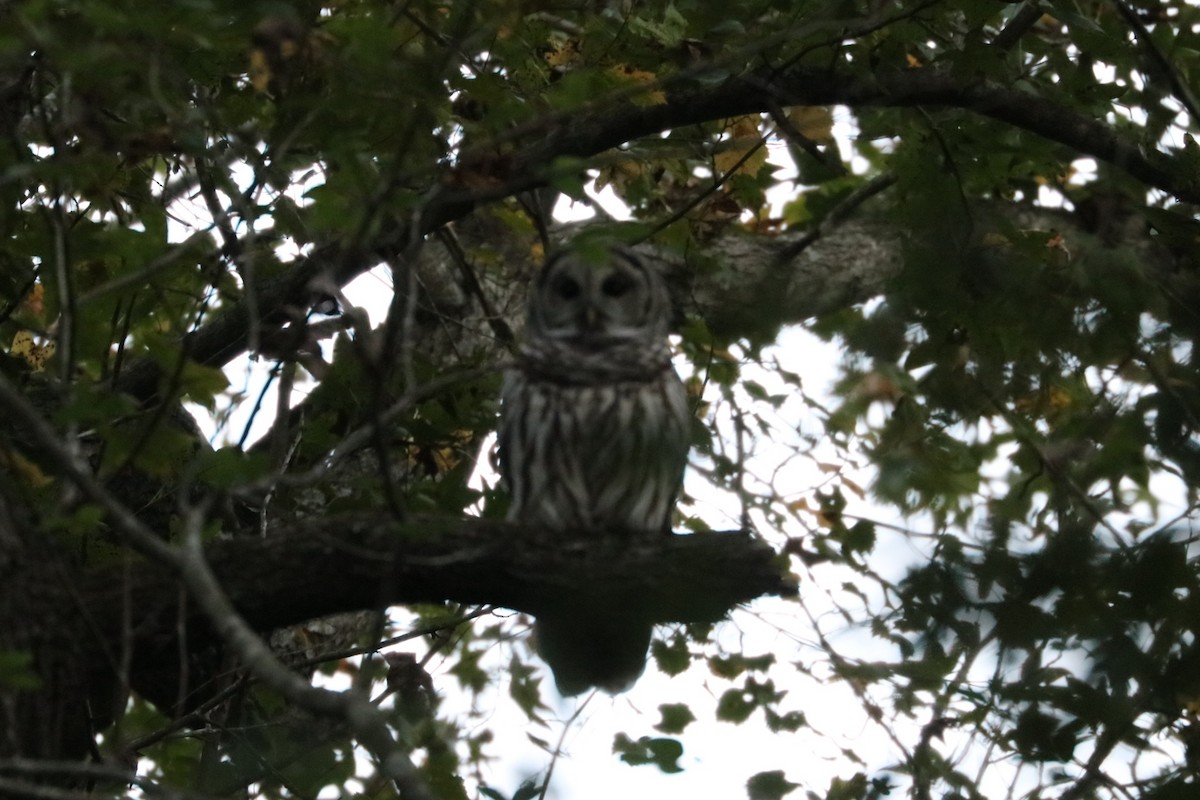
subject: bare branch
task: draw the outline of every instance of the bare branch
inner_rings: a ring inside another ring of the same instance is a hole
[[[403,797],[409,800],[432,800],[433,796],[406,752],[398,746],[380,713],[363,694],[352,690],[340,692],[317,687],[281,663],[267,645],[242,619],[208,565],[202,546],[201,534],[206,519],[199,509],[190,509],[186,525],[187,531],[181,576],[223,643],[229,645],[251,672],[295,705],[312,713],[344,720],[358,740],[378,760],[382,773],[393,781]]]
[[[1039,3],[1034,0],[1027,0],[992,41],[992,46],[999,50],[1004,51],[1011,49],[1021,38],[1042,17],[1043,13]]]
[[[267,538],[237,538],[208,545],[204,557],[233,606],[254,630],[269,630],[337,612],[377,608],[381,603],[398,604],[451,600],[469,604],[486,603],[536,614],[568,604],[637,607],[638,613],[655,622],[712,622],[723,618],[731,608],[762,595],[794,593],[773,550],[763,542],[738,532],[717,532],[634,540],[619,534],[564,539],[563,533],[523,528],[504,522],[469,518],[460,520],[415,520],[401,526],[383,510],[306,521]],[[131,593],[135,607],[146,609],[137,634],[153,649],[167,648],[174,635],[174,577],[148,564],[133,571]],[[117,608],[125,591],[107,568],[89,574],[81,591],[93,609]],[[98,633],[104,638],[119,634],[119,618],[97,612]],[[193,608],[188,610],[200,627],[206,624]]]
[[[1193,122],[1200,122],[1200,107],[1194,94],[1179,72],[1156,44],[1151,34],[1134,9],[1122,0],[1112,0],[1126,22],[1135,33],[1136,39],[1152,69],[1160,74],[1167,82],[1175,96],[1187,110]]]

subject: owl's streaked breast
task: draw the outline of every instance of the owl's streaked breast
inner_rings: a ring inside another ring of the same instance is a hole
[[[508,519],[560,529],[617,529],[638,532],[667,531],[686,459],[688,439],[688,413],[685,389],[675,372],[668,368],[651,381],[574,385],[536,379],[516,370],[506,376],[503,400],[506,410],[500,445],[502,470],[513,493]]]

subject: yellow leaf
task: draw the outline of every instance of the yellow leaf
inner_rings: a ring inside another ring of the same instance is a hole
[[[910,53],[906,55],[906,65],[910,68],[914,69],[923,67],[924,65],[918,56]]]
[[[726,130],[733,139],[749,137],[759,138],[759,122],[758,117],[751,115],[744,115],[728,120],[726,124]]]
[[[48,476],[34,463],[15,450],[0,447],[0,467],[10,471],[29,487],[39,489],[53,483],[54,479]]]
[[[433,474],[441,474],[454,468],[461,463],[473,439],[473,433],[468,430],[457,430],[450,433],[450,441],[443,446],[436,446],[425,450],[417,448],[410,452],[409,457],[410,463],[416,464],[421,463],[432,464],[434,470]]]
[[[886,401],[897,402],[903,395],[903,391],[890,377],[878,372],[872,372],[864,375],[860,381],[856,391],[859,396],[870,401]]]
[[[549,67],[569,67],[578,61],[580,56],[578,39],[566,39],[545,53],[543,57]]]
[[[45,312],[44,298],[45,292],[45,286],[39,282],[33,286],[22,302],[23,310],[27,311],[39,318],[43,316]]]
[[[730,363],[737,363],[737,358],[727,349],[719,347],[713,347],[708,349],[710,355],[714,360],[718,360]]]
[[[44,344],[37,344],[31,331],[22,330],[15,335],[9,352],[11,356],[23,359],[33,372],[40,372],[44,370],[46,364],[54,353],[56,346],[53,341],[49,341]]]
[[[1050,413],[1060,411],[1070,407],[1073,403],[1072,397],[1068,391],[1058,386],[1051,386],[1024,395],[1016,399],[1015,407],[1019,412],[1040,416],[1044,416]]]
[[[751,175],[755,175],[766,162],[767,154],[766,148],[759,146],[760,140],[757,135],[752,138],[748,137],[737,138],[725,144],[725,148],[714,155],[714,166],[719,174],[727,174],[733,172]],[[752,148],[757,148],[748,158],[747,154]]]
[[[248,72],[251,84],[255,91],[262,93],[267,91],[272,78],[272,74],[270,64],[266,54],[262,49],[257,47],[250,50]]]
[[[1011,247],[1012,243],[1010,239],[1001,233],[995,232],[987,232],[982,236],[981,244],[986,247],[998,249]]]
[[[837,524],[837,514],[828,512],[820,507],[811,505],[805,497],[786,503],[786,508],[799,518],[801,513],[812,515],[818,527],[831,528]]]
[[[619,190],[625,187],[632,181],[640,177],[642,173],[642,167],[638,162],[626,159],[606,166],[602,168],[594,182],[594,187],[597,192],[610,185]]]
[[[622,80],[646,86],[647,91],[636,93],[631,99],[637,105],[642,106],[658,105],[666,103],[666,94],[659,88],[652,88],[657,82],[657,76],[653,73],[635,68],[627,65],[620,65],[611,68],[610,72]]]
[[[829,107],[823,106],[798,106],[790,109],[787,113],[788,118],[794,128],[805,137],[813,142],[822,143],[832,141],[833,116]]]
[[[843,475],[842,478],[842,485],[849,489],[853,493],[861,499],[866,499],[866,492],[859,484]]]
[[[1058,411],[1067,408],[1073,403],[1070,394],[1062,388],[1057,386],[1051,386],[1047,393],[1047,404],[1050,410]]]
[[[714,156],[714,166],[718,173],[727,174],[735,170],[744,174],[754,175],[766,161],[767,154],[765,148],[760,146],[762,139],[758,117],[754,115],[744,115],[726,121],[725,128],[730,137],[727,141],[722,142],[719,150]],[[743,162],[741,161],[752,148],[757,148],[753,154]]]

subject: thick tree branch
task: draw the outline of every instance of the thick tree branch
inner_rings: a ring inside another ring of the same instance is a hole
[[[270,630],[333,613],[400,604],[452,601],[495,605],[536,614],[575,605],[609,605],[633,610],[653,622],[712,622],[722,618],[735,606],[766,594],[786,595],[795,592],[771,547],[742,533],[706,533],[635,540],[619,535],[564,540],[562,533],[519,528],[507,523],[470,518],[456,521],[430,520],[399,525],[382,512],[310,520],[266,538],[240,538],[211,544],[205,551],[210,568],[235,608],[257,630]],[[128,585],[118,570],[99,570],[87,576],[81,591],[96,620],[97,643],[121,636],[120,607],[127,601],[142,612],[135,633],[140,646],[163,652],[173,648],[179,610],[175,576],[150,563],[134,569]],[[202,616],[193,609],[191,624],[197,632],[208,627]]]
[[[1148,152],[1138,143],[1122,136],[1110,125],[1072,110],[1068,103],[984,80],[971,80],[937,67],[882,73],[864,78],[828,69],[799,66],[780,71],[763,70],[730,79],[716,87],[693,85],[669,86],[665,104],[638,106],[627,101],[601,102],[573,111],[571,115],[548,116],[542,124],[529,126],[525,144],[499,165],[491,147],[463,153],[456,175],[489,177],[459,181],[450,176],[429,193],[415,222],[398,223],[370,241],[325,245],[297,263],[285,276],[257,287],[254,312],[263,317],[286,304],[304,304],[317,276],[326,276],[341,286],[385,258],[392,257],[414,234],[423,235],[464,216],[480,204],[546,185],[563,158],[587,158],[636,139],[678,127],[790,105],[848,105],[852,107],[944,106],[966,109],[1034,133],[1120,167],[1143,182],[1191,202],[1200,202],[1200,183],[1170,155],[1155,151]],[[210,366],[222,366],[246,348],[252,309],[244,302],[228,309],[185,340],[188,357]],[[144,361],[122,377],[121,389],[137,397],[152,398],[157,388],[159,367]],[[487,183],[484,189],[465,188],[470,184]]]
[[[764,70],[728,80],[718,86],[677,89],[668,92],[668,102],[656,105],[586,110],[513,159],[515,174],[538,174],[558,156],[590,156],[637,138],[682,126],[738,115],[768,112],[774,105],[847,105],[853,107],[944,106],[969,110],[1039,135],[1118,166],[1145,183],[1191,202],[1200,202],[1200,184],[1185,171],[1174,167],[1174,158],[1159,152],[1146,153],[1139,143],[1120,135],[1112,126],[1071,109],[1064,97],[1061,101],[985,80],[973,80],[937,67],[881,73],[867,77],[844,74],[835,69],[797,67],[777,72]]]

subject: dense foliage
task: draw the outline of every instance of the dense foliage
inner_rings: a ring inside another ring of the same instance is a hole
[[[390,608],[363,575],[321,570],[364,543],[371,513],[419,542],[474,516],[501,519],[506,500],[487,467],[501,368],[520,329],[524,288],[543,253],[561,239],[619,235],[667,264],[679,299],[678,350],[696,407],[693,461],[677,529],[750,526],[778,553],[801,592],[735,612],[741,628],[778,629],[773,639],[700,623],[660,627],[652,669],[672,677],[671,698],[633,693],[645,717],[615,740],[610,770],[675,773],[703,721],[801,741],[791,761],[739,776],[751,798],[1191,798],[1200,792],[1200,569],[1191,554],[1200,458],[1200,243],[1196,84],[1200,76],[1200,9],[1181,0],[733,2],[505,2],[33,0],[0,4],[0,661],[0,794],[13,797],[146,796],[492,798],[584,794],[540,772],[519,788],[507,785],[508,712],[521,713],[549,768],[560,747],[546,725],[558,703],[527,638],[528,618],[456,585],[445,558],[396,565],[435,585],[403,597],[437,601]],[[805,764],[805,749],[826,738],[810,704],[836,690],[887,747],[859,753],[831,734],[835,766]],[[340,290],[362,275],[382,323],[376,329]],[[586,223],[558,224],[549,212],[560,195],[598,212]],[[830,388],[814,384],[812,359],[837,351],[841,360]],[[219,431],[210,448],[182,410],[185,401]],[[798,326],[830,346],[797,353]],[[268,383],[242,386],[247,355]],[[601,192],[625,210],[619,223],[594,200]]]

